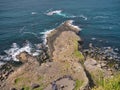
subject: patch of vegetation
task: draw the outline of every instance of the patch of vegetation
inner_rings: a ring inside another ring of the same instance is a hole
[[[75,89],[73,90],[80,90],[81,85],[82,87],[83,81],[77,80],[76,80]]]
[[[22,81],[23,81],[23,78],[16,78],[14,81],[15,84],[17,84]]]
[[[99,83],[97,83],[98,85],[91,90],[120,90],[120,74],[115,75],[114,77],[106,79],[104,78],[100,78],[98,79]]]
[[[92,75],[93,78],[96,85],[103,85],[104,83],[103,78],[104,80],[104,76],[102,71],[98,70],[96,71],[97,75]]]
[[[23,77],[19,77],[14,80],[14,84],[15,86],[24,85],[26,83],[30,83],[31,80],[28,78]]]
[[[32,90],[43,90],[45,88],[41,87],[39,87],[34,89]]]
[[[23,86],[22,90],[30,90],[30,87],[26,86]]]
[[[42,81],[43,79],[43,77],[39,76],[38,79],[38,81]]]
[[[79,43],[78,45],[77,39],[74,43],[74,49],[75,47],[74,55],[78,58],[79,58],[81,63],[84,62],[84,56],[83,55],[78,49]]]

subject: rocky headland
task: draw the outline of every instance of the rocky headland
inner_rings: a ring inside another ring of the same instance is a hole
[[[0,67],[0,90],[120,90],[120,75],[118,71],[119,65],[115,63],[114,64],[107,61],[106,58],[103,53],[101,54],[94,54],[96,53],[93,48],[91,44],[89,50],[82,50],[82,45],[83,41],[82,40],[79,36],[80,29],[77,26],[73,25],[71,20],[68,20],[63,23],[58,27],[47,35],[47,47],[43,45],[42,46],[43,49],[41,54],[38,56],[33,56],[26,52],[23,52],[16,56],[16,58],[20,60],[20,61],[19,65],[15,66],[16,64],[13,63],[9,65],[5,64],[4,66]],[[105,58],[106,59],[101,59],[101,58]],[[117,66],[117,71],[116,69]]]

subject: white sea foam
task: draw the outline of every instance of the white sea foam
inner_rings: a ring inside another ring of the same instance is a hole
[[[81,31],[82,29],[75,25],[73,25],[74,20],[68,20],[68,25],[69,25],[78,30]]]
[[[5,53],[9,56],[6,58],[10,57],[12,58],[11,59],[13,59],[15,61],[20,61],[15,57],[18,55],[22,52],[26,51],[27,53],[31,54],[31,48],[32,50],[30,43],[28,43],[24,46],[21,48],[20,49],[16,43],[13,43],[13,44],[10,49],[6,50],[5,49]],[[9,61],[10,58],[8,59]]]
[[[62,10],[54,10],[56,11],[51,11],[46,13],[46,15],[50,16],[56,14],[61,14]]]
[[[1,54],[0,59],[3,61],[10,61],[11,60],[18,61],[20,60],[16,58],[16,56],[25,51],[26,52],[31,55],[33,56],[37,56],[40,55],[41,51],[41,50],[35,47],[34,48],[34,44],[33,46],[29,41],[26,41],[25,45],[22,47],[21,48],[18,44],[14,43],[12,45],[10,49],[6,50],[3,51],[7,54],[2,56]]]
[[[45,32],[41,32],[40,34],[44,34],[43,38],[44,42],[43,42],[47,47],[46,43],[47,45],[47,38],[48,34],[49,34],[54,30],[56,29],[52,29],[50,30],[46,30]]]
[[[97,39],[94,37],[90,39],[93,40],[93,41]]]
[[[49,16],[56,15],[61,16],[65,18],[71,18],[71,19],[79,17],[84,19],[85,20],[89,19],[85,16],[83,15],[76,16],[78,15],[74,16],[76,15],[72,15],[67,13],[63,13],[62,10],[57,10],[51,11],[53,10],[48,10],[47,13],[44,13]]]
[[[33,15],[37,14],[37,12],[31,12],[32,16]]]
[[[41,51],[42,50],[36,50],[33,54],[32,52],[32,56],[36,56],[40,55]]]

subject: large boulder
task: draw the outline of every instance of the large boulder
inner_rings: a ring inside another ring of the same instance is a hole
[[[30,56],[27,52],[23,51],[25,52],[22,52],[18,55],[15,57],[18,59],[22,62],[24,62],[22,63],[28,62],[28,57],[30,57]]]

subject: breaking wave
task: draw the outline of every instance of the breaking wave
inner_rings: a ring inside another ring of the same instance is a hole
[[[75,25],[73,25],[74,20],[69,20],[68,23],[68,25],[72,26],[72,27],[77,29],[77,30],[81,31],[82,29]]]
[[[1,63],[6,62],[11,60],[15,61],[19,61],[20,60],[15,57],[21,53],[21,52],[25,52],[24,51],[33,56],[38,56],[40,54],[41,50],[41,48],[39,46],[42,44],[34,44],[34,45],[28,41],[27,40],[21,48],[17,43],[14,43],[12,44],[10,49],[4,50],[5,54],[6,55],[0,55],[0,63],[3,64]]]
[[[84,15],[82,14],[77,16],[76,14],[76,16],[74,15],[68,14],[64,12],[61,10],[55,10],[51,11],[53,10],[49,10],[46,12],[44,13],[48,16],[51,16],[56,15],[61,16],[65,18],[72,18],[70,19],[75,18],[81,18],[85,20],[89,19]]]
[[[42,40],[43,38],[43,42],[47,47],[47,38],[48,34],[49,34],[54,30],[56,29],[52,29],[50,30],[46,30],[43,32],[41,32],[39,33],[43,35]]]

